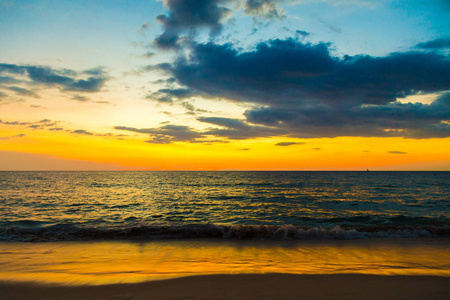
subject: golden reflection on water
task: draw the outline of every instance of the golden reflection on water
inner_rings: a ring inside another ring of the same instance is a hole
[[[345,241],[273,241],[173,240],[145,242],[78,242],[36,243],[0,243],[0,280],[27,281],[66,284],[96,284],[136,282],[202,274],[275,273],[315,274],[355,273],[389,275],[429,275],[450,276],[450,238],[422,238],[420,239],[380,239]]]

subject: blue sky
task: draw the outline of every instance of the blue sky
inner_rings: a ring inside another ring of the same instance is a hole
[[[69,1],[65,0],[31,1],[2,0],[0,15],[1,44],[0,57],[3,62],[16,63],[39,63],[58,64],[65,67],[78,68],[100,65],[124,68],[123,63],[139,63],[126,56],[139,53],[129,45],[133,42],[150,43],[155,35],[162,30],[155,18],[168,11],[160,1],[121,1],[117,0],[105,1]],[[244,16],[242,9],[233,11],[232,21],[226,20],[234,26],[224,26],[223,35],[232,34],[230,39],[219,37],[221,41],[226,40],[238,41],[244,46],[250,46],[248,41],[256,42],[273,38],[283,38],[295,35],[295,30],[301,30],[309,33],[307,40],[313,42],[331,42],[338,54],[356,54],[385,55],[391,52],[404,51],[421,42],[447,36],[450,31],[449,13],[450,5],[445,0],[423,1],[341,1],[278,1],[277,8],[285,11],[283,20],[277,21],[257,20],[265,24],[257,25],[250,16]],[[135,30],[146,22],[153,25],[142,35]],[[236,6],[236,3],[223,3],[228,7]],[[260,28],[257,33],[252,34],[252,28]],[[66,60],[65,64],[51,60]]]

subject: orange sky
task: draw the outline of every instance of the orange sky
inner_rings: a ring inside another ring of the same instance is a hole
[[[0,136],[5,137],[1,140],[0,165],[2,170],[72,170],[76,169],[93,170],[364,170],[368,168],[372,170],[448,170],[450,166],[449,149],[450,139],[361,138],[357,137],[324,138],[316,139],[296,139],[279,137],[273,138],[262,138],[240,141],[231,141],[227,143],[196,144],[181,142],[169,144],[155,144],[145,143],[145,135],[120,137],[114,136],[96,136],[76,134],[65,131],[54,131],[24,128],[19,125],[0,125]],[[276,143],[293,143],[288,146],[280,146]]]

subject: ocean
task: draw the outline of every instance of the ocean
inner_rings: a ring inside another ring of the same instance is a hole
[[[450,232],[450,172],[0,172],[0,241],[36,241],[141,239],[146,240],[172,238],[278,239],[312,239],[317,238],[346,239],[380,237],[448,236]]]
[[[450,276],[450,172],[242,172],[238,171],[208,172],[172,171],[162,172],[0,172],[0,280],[26,280],[62,283],[79,283],[132,282],[199,274],[286,272],[295,274],[312,273],[426,274]]]

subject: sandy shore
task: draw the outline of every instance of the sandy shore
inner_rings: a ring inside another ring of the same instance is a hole
[[[80,286],[70,287],[0,282],[0,298],[9,300],[18,299],[49,299],[86,299],[134,300],[145,299],[287,299],[447,299],[450,294],[450,277],[422,276],[389,276],[367,275],[299,275],[277,274],[266,274],[262,275],[223,275],[197,276],[134,284],[124,284],[93,286]]]

